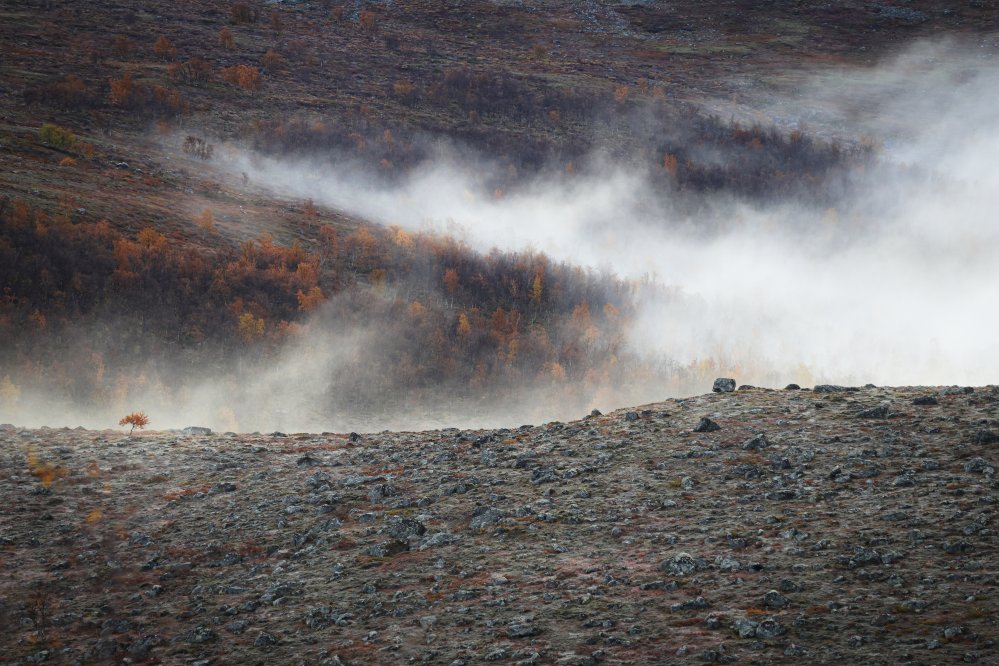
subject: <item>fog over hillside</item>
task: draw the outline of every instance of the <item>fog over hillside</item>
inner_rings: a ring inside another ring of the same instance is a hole
[[[585,349],[576,373],[560,354],[588,337],[584,326],[560,342],[559,323],[541,331],[550,361],[512,373],[498,370],[475,386],[472,368],[436,372],[425,354],[421,371],[402,381],[399,365],[425,352],[426,342],[443,329],[453,336],[461,313],[439,289],[440,275],[420,277],[421,284],[367,285],[363,280],[335,294],[274,352],[257,355],[252,349],[216,366],[176,371],[169,358],[153,359],[158,367],[121,369],[137,378],[108,404],[85,406],[71,397],[34,394],[27,386],[14,412],[1,418],[18,424],[108,426],[125,404],[146,407],[159,429],[199,423],[220,430],[396,430],[446,426],[504,426],[577,417],[594,407],[604,410],[704,392],[711,377],[724,373],[757,387],[823,383],[897,385],[988,384],[999,376],[996,342],[999,233],[994,211],[999,210],[999,76],[992,46],[926,42],[872,68],[818,70],[784,90],[760,86],[753,99],[756,118],[844,144],[878,143],[877,159],[854,164],[835,206],[812,204],[800,197],[752,201],[729,194],[677,193],[684,206],[663,197],[663,178],[597,151],[572,174],[555,169],[498,195],[488,187],[496,162],[439,136],[437,158],[395,181],[377,177],[342,155],[295,160],[224,145],[217,163],[238,183],[244,173],[253,187],[408,230],[454,235],[478,252],[527,250],[629,282],[633,303],[597,346]],[[438,301],[438,332],[410,335],[399,313],[421,298]],[[502,368],[509,341],[460,361]],[[71,335],[94,338],[100,334],[79,326]],[[732,118],[745,118],[745,107],[730,107]],[[718,101],[704,112],[727,108]]]
[[[725,198],[704,202],[709,213],[695,219],[679,219],[656,205],[647,181],[624,166],[595,159],[582,176],[537,182],[497,199],[477,185],[490,167],[484,159],[450,157],[413,174],[400,185],[390,187],[369,182],[346,162],[300,164],[244,154],[232,165],[288,195],[305,197],[385,223],[456,233],[480,250],[536,248],[552,256],[633,279],[650,278],[667,290],[651,290],[629,335],[634,351],[686,363],[707,359],[741,369],[740,381],[765,385],[815,381],[892,384],[987,383],[999,374],[994,332],[999,317],[993,303],[999,286],[999,231],[993,214],[999,204],[999,133],[999,78],[993,49],[950,43],[921,44],[871,69],[819,71],[779,98],[759,96],[767,117],[844,141],[873,140],[882,144],[878,165],[855,173],[853,191],[835,207],[814,207],[790,202],[763,206]]]

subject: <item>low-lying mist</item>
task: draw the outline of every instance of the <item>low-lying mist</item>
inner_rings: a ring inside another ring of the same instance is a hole
[[[536,248],[551,256],[635,279],[650,277],[671,290],[645,302],[631,334],[631,348],[642,355],[661,355],[682,363],[711,358],[742,370],[741,381],[771,385],[793,380],[895,384],[982,383],[997,379],[999,360],[993,332],[999,316],[994,304],[999,288],[999,231],[994,212],[999,204],[999,75],[994,57],[948,44],[922,45],[876,68],[821,73],[784,101],[766,100],[765,105],[785,120],[796,111],[841,140],[879,140],[881,161],[854,174],[853,192],[836,206],[816,208],[800,202],[760,205],[720,197],[707,201],[698,219],[673,217],[650,192],[657,184],[623,166],[595,161],[580,175],[537,182],[497,198],[480,187],[490,166],[482,160],[451,158],[420,170],[396,186],[384,187],[365,178],[347,162],[295,163],[252,155],[239,156],[233,166],[287,195],[308,198],[376,221],[459,235],[478,250]]]
[[[198,424],[224,430],[365,430],[514,425],[578,417],[590,408],[611,409],[707,390],[714,374],[734,375],[739,382],[776,388],[788,383],[887,384],[896,385],[987,384],[999,378],[999,347],[997,343],[999,280],[999,164],[999,69],[991,56],[952,43],[920,46],[876,67],[816,74],[797,88],[759,101],[776,123],[786,127],[794,117],[842,141],[877,141],[879,158],[853,171],[849,191],[834,207],[793,200],[760,204],[718,194],[703,199],[692,216],[662,202],[663,183],[647,173],[597,156],[573,173],[547,177],[498,195],[485,189],[493,168],[488,159],[448,147],[438,159],[390,185],[370,177],[344,156],[304,162],[230,150],[224,167],[281,196],[302,199],[388,225],[456,236],[478,251],[529,249],[635,283],[633,307],[615,374],[582,385],[536,382],[464,389],[450,384],[412,393],[373,378],[393,375],[385,360],[412,341],[379,321],[343,321],[329,315],[335,298],[273,360],[246,360],[222,375],[186,377],[164,397],[162,388],[130,396],[131,404],[147,406],[157,428]],[[59,422],[94,426],[110,424],[107,416],[65,408]],[[14,415],[23,425],[53,424],[50,412]],[[371,288],[370,299],[393,297]]]

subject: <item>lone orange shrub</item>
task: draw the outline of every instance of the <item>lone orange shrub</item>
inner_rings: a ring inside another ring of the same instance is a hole
[[[134,412],[124,417],[119,421],[118,425],[121,426],[131,425],[130,434],[137,426],[140,430],[150,423],[149,417],[142,412]]]

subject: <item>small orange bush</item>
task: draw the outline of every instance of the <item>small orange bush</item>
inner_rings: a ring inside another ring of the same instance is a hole
[[[142,412],[134,412],[124,417],[119,421],[118,425],[121,426],[131,425],[130,434],[137,426],[140,430],[150,423],[149,417]]]

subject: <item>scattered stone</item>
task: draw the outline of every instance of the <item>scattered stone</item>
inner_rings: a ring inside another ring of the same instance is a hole
[[[769,443],[764,433],[761,433],[756,435],[752,438],[744,442],[741,446],[743,450],[760,450],[768,447]]]
[[[509,624],[506,630],[507,637],[512,639],[530,637],[538,635],[541,631],[536,627],[527,623],[519,623],[516,622]]]
[[[671,612],[676,612],[692,610],[699,610],[709,608],[710,604],[703,597],[699,596],[695,598],[695,599],[673,604],[669,607]]]
[[[800,592],[803,589],[800,585],[793,581],[788,579],[782,579],[779,586],[781,592],[786,593]]]
[[[770,639],[775,638],[786,633],[786,629],[782,624],[772,617],[768,617],[760,622],[756,628],[755,633],[755,637],[763,639]]]
[[[243,633],[247,629],[249,625],[249,621],[245,620],[237,620],[226,625],[226,629],[231,633],[238,635]]]
[[[847,565],[849,569],[855,569],[861,567],[873,565],[878,565],[882,564],[882,559],[880,554],[875,550],[867,548],[857,547],[853,556],[848,558]]]
[[[859,420],[856,413],[879,400],[905,406],[928,389],[884,389],[829,395],[818,412],[805,392],[753,391],[723,399],[707,395],[614,414],[612,418],[526,428],[370,434],[349,447],[339,435],[220,435],[193,443],[178,431],[145,433],[126,449],[110,449],[122,436],[64,429],[0,431],[0,482],[12,500],[0,545],[12,562],[32,562],[59,601],[43,615],[15,569],[7,585],[26,602],[9,607],[11,637],[58,634],[66,647],[17,646],[20,662],[226,661],[282,663],[305,658],[318,665],[401,658],[427,664],[493,659],[498,663],[602,663],[641,658],[664,630],[678,638],[660,661],[818,662],[863,663],[895,658],[904,663],[994,662],[988,611],[996,576],[989,567],[997,509],[994,448],[975,444],[976,433],[999,431],[992,390],[938,397],[940,411],[910,408],[890,421]],[[718,437],[690,437],[691,425],[708,414],[726,424]],[[743,450],[740,433],[769,433]],[[565,631],[564,619],[576,617],[585,631]],[[938,626],[936,617],[952,617],[962,625]],[[44,487],[40,474],[64,468]],[[89,524],[90,506],[105,512]],[[99,601],[84,590],[106,588]],[[668,657],[686,641],[685,657]],[[24,452],[37,453],[37,473]]]
[[[547,467],[542,468],[536,468],[532,474],[531,483],[536,485],[555,482],[559,480],[559,476],[553,468]]]
[[[896,621],[896,617],[892,614],[888,613],[882,613],[877,616],[872,620],[871,624],[876,627],[883,627],[892,624]]]
[[[802,657],[808,654],[807,650],[801,646],[794,643],[790,643],[784,650],[784,656]]]
[[[912,405],[923,406],[927,406],[938,405],[939,403],[938,399],[933,396],[920,396],[912,400]]]
[[[789,599],[777,591],[775,590],[771,590],[764,595],[763,602],[764,607],[781,609],[787,607],[790,603]]]
[[[888,418],[890,411],[890,405],[886,403],[862,411],[858,413],[858,418],[864,418],[879,419]]]
[[[303,467],[313,467],[317,466],[321,464],[319,460],[315,458],[308,454],[306,454],[299,458],[296,462],[297,465]]]
[[[813,392],[821,394],[843,392],[856,392],[860,389],[856,387],[847,387],[836,385],[818,385],[813,388]]]
[[[712,392],[733,392],[736,388],[736,380],[729,378],[718,378],[713,381]]]
[[[500,521],[505,515],[494,507],[479,507],[473,514],[470,524],[471,529],[483,529]]]
[[[407,540],[411,537],[417,536],[421,536],[426,532],[426,528],[424,524],[416,520],[406,518],[398,521],[389,526],[388,532],[394,539]]]
[[[446,532],[440,532],[423,537],[418,548],[422,551],[430,548],[448,545],[459,541],[461,537],[458,535]],[[473,525],[473,529],[477,529]]]
[[[659,569],[664,572],[676,576],[687,576],[706,568],[707,564],[703,558],[692,556],[685,552],[680,552],[660,563]]]
[[[722,429],[717,423],[706,417],[702,417],[693,430],[693,432],[700,433],[705,433],[718,431]]]
[[[988,463],[984,458],[976,457],[965,463],[963,470],[967,473],[979,473],[991,475],[995,474],[995,468]]]
[[[985,445],[999,442],[999,435],[989,430],[979,430],[975,436],[975,443],[979,445]]]

